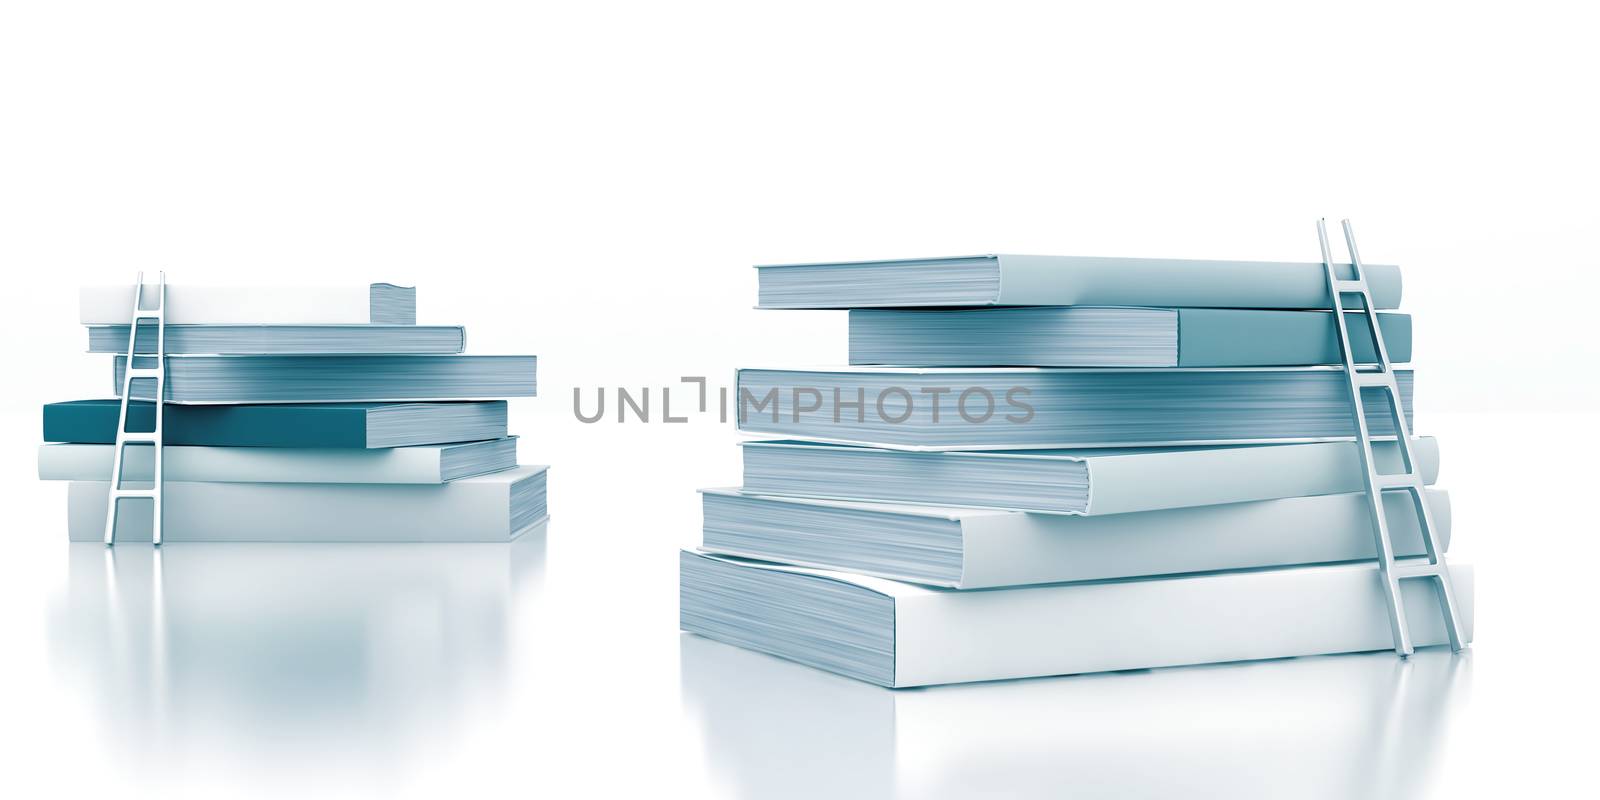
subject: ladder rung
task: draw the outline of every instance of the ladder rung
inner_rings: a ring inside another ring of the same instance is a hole
[[[1393,377],[1391,372],[1381,368],[1364,371],[1358,370],[1351,375],[1351,380],[1357,387],[1366,388],[1393,388]]]
[[[117,444],[156,444],[159,438],[158,434],[151,432],[124,432],[118,437]]]
[[[1375,475],[1375,485],[1381,490],[1415,489],[1421,486],[1421,476],[1413,471],[1406,473],[1382,474]]]
[[[1441,563],[1424,563],[1395,563],[1390,570],[1390,575],[1396,579],[1435,578],[1443,577],[1446,573],[1445,566]]]
[[[126,489],[113,487],[111,490],[111,496],[113,499],[126,498],[153,498],[157,497],[157,490],[153,488],[147,489]]]
[[[1337,293],[1342,294],[1366,294],[1368,290],[1367,283],[1363,280],[1334,280],[1332,283]]]
[[[144,309],[134,312],[132,319],[136,321],[139,320],[160,320],[164,315],[164,309]]]
[[[164,370],[158,366],[153,368],[126,368],[126,375],[129,377],[138,377],[161,378]]]

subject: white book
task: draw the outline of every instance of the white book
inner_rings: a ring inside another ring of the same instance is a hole
[[[703,492],[705,551],[773,562],[852,572],[923,584],[972,589],[1371,559],[1376,557],[1367,496],[1361,492],[1089,517],[761,496],[714,488]],[[1407,493],[1391,492],[1384,495],[1391,537],[1398,557],[1425,554],[1413,501]],[[1426,492],[1440,547],[1448,548],[1451,519],[1448,493],[1431,489]]]
[[[165,542],[211,541],[332,542],[502,542],[511,540],[546,519],[545,466],[522,466],[515,469],[434,485],[418,485],[165,482],[163,536]],[[103,538],[109,482],[73,482],[69,484],[69,538],[73,541],[99,541]],[[119,542],[151,541],[149,500],[121,500],[116,537]]]
[[[933,588],[860,575],[762,563],[685,551],[680,554],[680,625],[684,630],[885,686],[903,687],[1379,650],[1393,647],[1381,579],[1373,562],[970,591]],[[1430,582],[1402,581],[1403,602],[1416,646],[1440,645],[1448,641],[1436,593]],[[1457,564],[1450,567],[1465,639],[1471,641],[1474,617],[1472,568]]]
[[[838,308],[970,306],[1156,306],[1279,309],[1331,309],[1324,264],[1316,262],[1276,262],[1018,255],[1006,254],[957,257],[758,266],[760,305],[764,308]],[[1363,264],[1376,307],[1390,310],[1400,303],[1401,279],[1398,266]],[[1354,278],[1350,264],[1338,264],[1335,269],[1342,279]]]
[[[1054,513],[1097,515],[1357,491],[1364,490],[1359,448],[1354,441],[1198,447],[1069,449],[1058,450],[925,452],[795,441],[743,442],[744,490],[749,493]],[[1416,437],[1410,450],[1426,485],[1435,482],[1439,467],[1439,445],[1434,437]],[[1404,472],[1397,441],[1381,441],[1372,448],[1381,473]]]
[[[499,439],[440,445],[423,445],[380,449],[165,446],[163,453],[163,468],[166,480],[183,482],[282,483],[437,484],[516,467],[516,436]],[[113,469],[114,444],[47,444],[39,446],[38,469],[41,480],[106,481]],[[125,480],[152,481],[154,476],[153,450],[148,446],[125,447],[123,473]]]
[[[167,325],[192,324],[378,324],[401,325],[415,324],[415,288],[378,283],[364,286],[218,286],[170,284],[166,285],[165,321]],[[81,287],[80,292],[80,323],[86,325],[129,325],[136,290],[132,284]],[[159,287],[146,283],[144,296],[146,308],[153,306]]]

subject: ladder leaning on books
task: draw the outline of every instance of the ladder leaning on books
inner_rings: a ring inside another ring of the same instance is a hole
[[[1364,484],[1376,546],[1378,574],[1381,578],[1396,654],[1409,657],[1414,651],[1399,581],[1423,578],[1434,585],[1452,650],[1462,650],[1463,640],[1451,578],[1436,539],[1436,527],[1424,493],[1422,475],[1412,455],[1412,442],[1394,373],[1388,356],[1372,296],[1363,271],[1349,219],[1342,224],[1354,279],[1341,279],[1331,257],[1325,220],[1317,221],[1322,258],[1355,425],[1357,443],[1364,474]],[[1426,557],[1424,561],[1397,563],[1383,501],[1384,492],[1407,492],[1418,519]],[[1367,388],[1384,393],[1383,406],[1388,409],[1402,459],[1402,473],[1378,473],[1362,395]],[[1376,363],[1357,364],[1346,319],[1345,297],[1358,298],[1374,347]]]
[[[109,488],[104,543],[108,546],[114,545],[119,503],[122,499],[147,498],[152,500],[152,541],[155,546],[162,544],[162,495],[163,481],[162,458],[163,413],[165,389],[165,274],[160,272],[154,308],[144,309],[144,279],[141,271],[136,280],[124,374],[121,383],[121,401],[113,453],[113,466]],[[147,489],[123,488],[123,452],[128,445],[152,446],[153,472],[151,487]],[[129,410],[135,379],[153,381],[154,430],[147,432],[127,431]],[[157,349],[152,353],[138,353],[138,335],[142,319],[153,321]]]

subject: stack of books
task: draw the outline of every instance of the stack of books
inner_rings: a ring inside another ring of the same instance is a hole
[[[704,492],[703,546],[680,554],[680,616],[682,629],[886,686],[899,687],[1393,648],[1363,483],[1364,473],[1322,264],[1011,256],[964,258],[759,267],[762,308],[849,309],[850,367],[820,370],[744,369],[738,374],[739,430],[771,438],[743,443],[744,487]],[[1411,318],[1399,312],[1399,268],[1366,266],[1390,359],[1410,361]],[[1448,642],[1431,581],[1402,583],[1407,616],[1417,646]],[[1398,557],[1423,556],[1419,523],[1407,497],[1384,497]],[[1394,422],[1376,399],[1364,402],[1381,471],[1400,472]],[[1468,638],[1473,614],[1470,568],[1450,568]],[[1438,476],[1438,443],[1423,436],[1412,447],[1428,485]],[[1426,496],[1443,541],[1449,538],[1449,497],[1431,487]],[[1374,359],[1363,316],[1349,320],[1358,361]],[[1398,368],[1402,412],[1411,420],[1412,372]]]
[[[164,541],[433,542],[506,542],[546,519],[545,466],[518,466],[516,439],[509,432],[505,398],[536,394],[535,356],[464,356],[464,330],[457,326],[416,326],[414,288],[377,284],[346,288],[230,288],[176,285],[166,287],[163,435],[163,537]],[[97,399],[47,404],[43,412],[44,441],[38,455],[41,479],[69,481],[69,536],[74,542],[103,540],[121,399]],[[121,393],[135,292],[133,286],[87,287],[80,292],[80,321],[88,327],[90,352],[113,353],[113,387]],[[138,498],[120,500],[115,541],[151,541],[151,502]],[[153,448],[132,443],[124,448],[123,488],[147,488],[154,477]],[[153,380],[134,377],[126,430],[154,430]],[[156,326],[141,322],[134,354],[156,353]]]

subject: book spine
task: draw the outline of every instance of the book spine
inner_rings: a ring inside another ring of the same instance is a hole
[[[1011,306],[1052,305],[1155,306],[1284,309],[1327,309],[1332,307],[1323,264],[1307,262],[1171,261],[1156,259],[1000,255],[1001,283],[994,305]],[[1401,292],[1400,269],[1391,265],[1363,265],[1376,307],[1384,309],[1398,308]],[[1342,280],[1355,277],[1349,263],[1335,266]]]
[[[963,520],[963,576],[956,588],[968,589],[1077,581],[1131,578],[1217,570],[1285,566],[1376,558],[1365,494],[1351,493],[1090,517],[1022,514],[976,516]],[[1399,556],[1416,556],[1425,553],[1410,498],[1391,492],[1384,499],[1394,545]],[[1448,493],[1429,489],[1427,493],[1441,547],[1448,548],[1450,521]]]
[[[1278,311],[1186,308],[1178,310],[1178,367],[1221,367],[1288,366],[1342,364],[1342,358],[1331,312]],[[1412,357],[1412,320],[1409,314],[1385,313],[1379,315],[1379,325],[1391,363],[1407,363]],[[1356,362],[1376,362],[1376,352],[1364,313],[1347,313],[1346,318]]]
[[[1086,457],[1089,474],[1089,500],[1084,513],[1098,515],[1358,491],[1364,488],[1359,448],[1355,442],[1322,442],[1280,447],[1215,448],[1141,452],[1137,454]],[[1439,445],[1433,437],[1414,438],[1413,452],[1426,484],[1434,483],[1439,469]],[[1396,442],[1374,442],[1374,453],[1381,471],[1403,472]]]

